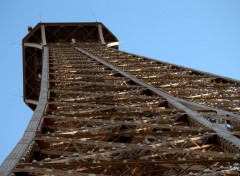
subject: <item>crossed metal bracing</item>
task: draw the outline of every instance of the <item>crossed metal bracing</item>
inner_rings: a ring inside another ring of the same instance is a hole
[[[148,83],[162,90],[171,95],[192,101],[198,103],[225,110],[232,111],[239,113],[240,111],[240,81],[232,80],[228,78],[224,78],[214,75],[170,64],[153,60],[139,56],[122,52],[118,50],[114,49],[107,48],[96,44],[94,48],[93,46],[82,45],[84,48],[95,55],[100,57],[114,65],[133,75],[138,78],[143,80]]]
[[[97,26],[67,26],[63,25],[65,26],[47,26],[45,30],[46,30],[47,41],[50,42],[65,42],[69,41],[73,38],[77,39],[81,38],[83,42],[84,40],[85,42],[90,41],[94,41],[98,40],[98,30]]]
[[[240,82],[238,81],[199,71],[196,71],[191,69],[162,62],[123,52],[115,49],[112,49],[96,44],[90,47],[86,45],[80,45],[85,49],[108,62],[138,78],[177,98],[180,97],[180,101],[191,108],[197,110],[212,122],[228,126],[229,128],[235,135],[240,136],[240,123],[239,119],[240,101]],[[225,110],[229,112],[235,112],[230,114],[219,114],[216,109]],[[199,104],[206,105],[204,112],[201,108]]]
[[[73,39],[77,40],[79,42],[100,42],[99,33],[99,26],[101,27],[101,31],[103,35],[106,42],[110,42],[117,41],[116,37],[101,23],[97,22],[95,23],[40,23],[34,27],[24,39],[23,38],[24,43],[36,43],[40,44],[42,42],[41,29],[41,25],[44,25],[45,27],[46,42],[49,43],[65,42],[69,42]]]
[[[23,60],[24,70],[24,76],[25,74],[24,83],[25,83],[24,86],[25,93],[24,97],[27,99],[37,101],[39,96],[41,80],[41,77],[38,76],[41,74],[42,66],[42,50],[34,48],[26,47],[24,47],[24,57],[25,59]],[[30,104],[29,106],[33,109],[35,109],[36,105]]]
[[[122,74],[114,67],[110,67],[103,62],[106,61],[152,84],[150,74],[155,75],[160,78],[158,69],[150,71],[148,62],[143,58],[133,62],[135,56],[116,51],[99,45],[96,46],[83,43],[78,45],[60,44],[49,44],[49,91],[50,97],[46,111],[42,118],[41,129],[34,138],[34,149],[28,153],[29,159],[19,163],[13,171],[16,176],[25,175],[86,175],[90,176],[97,175],[195,175],[199,174],[216,175],[230,169],[240,161],[239,147],[227,139],[218,134],[217,130],[202,125],[185,111],[171,103],[166,97],[160,95],[132,79]],[[215,120],[236,122],[236,126],[230,125],[235,129],[239,128],[236,117],[219,115],[214,111],[202,109],[199,114],[213,124],[209,118],[215,117]],[[233,133],[223,126],[223,131],[235,140]],[[93,57],[83,52],[82,48],[100,57]],[[195,82],[196,75],[188,77]],[[182,81],[179,77],[171,81]],[[147,70],[141,73],[136,69]],[[150,64],[154,65],[154,61],[149,61]],[[177,89],[171,88],[172,93]],[[133,65],[137,68],[132,71]]]

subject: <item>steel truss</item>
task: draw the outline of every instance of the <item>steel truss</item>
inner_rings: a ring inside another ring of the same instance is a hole
[[[0,169],[1,175],[15,174],[16,176],[25,175],[37,176],[44,175],[84,175],[88,176],[99,175],[199,175],[237,174],[240,160],[240,147],[239,130],[240,124],[239,107],[239,99],[240,83],[235,80],[170,64],[123,52],[103,45],[104,39],[99,33],[100,42],[81,42],[69,44],[65,41],[61,43],[47,43],[43,47],[43,56],[40,93],[40,99],[29,126],[24,136],[27,140],[22,140],[18,143],[24,146],[19,153],[17,146],[3,164]],[[52,32],[51,37],[58,37]],[[19,156],[14,156],[17,152]]]

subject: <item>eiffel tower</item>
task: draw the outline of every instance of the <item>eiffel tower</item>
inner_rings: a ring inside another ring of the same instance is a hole
[[[23,40],[24,101],[34,112],[32,117],[21,139],[0,167],[0,176],[64,176],[68,175],[95,176],[111,175],[116,176],[189,175],[238,175],[240,166],[240,81],[172,64],[125,52],[118,49],[118,39],[101,23],[39,23],[33,28],[29,28],[29,32]]]

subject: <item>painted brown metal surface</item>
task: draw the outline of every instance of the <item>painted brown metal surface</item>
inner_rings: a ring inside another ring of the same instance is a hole
[[[98,42],[102,43],[107,42],[107,43],[112,42],[116,42],[118,41],[116,37],[101,23],[40,23],[35,26],[23,40],[23,66],[24,84],[23,82],[24,90],[24,101],[30,108],[34,110],[36,108],[36,104],[28,103],[30,99],[30,101],[38,101],[39,94],[40,90],[40,80],[39,76],[41,75],[42,63],[42,52],[41,48],[48,43],[53,43],[72,42],[73,39],[79,42]]]
[[[240,154],[240,132],[239,97],[240,85],[239,81],[154,60],[120,51],[116,48],[108,48],[108,43],[117,41],[117,38],[108,40],[103,26],[95,25],[96,31],[95,41],[73,40],[53,41],[53,37],[64,36],[69,40],[73,37],[52,32],[49,40],[47,33],[41,40],[46,39],[46,45],[43,50],[49,49],[49,56],[42,66],[42,76],[47,77],[47,83],[43,81],[39,82],[40,96],[42,91],[48,92],[44,99],[45,103],[44,110],[40,114],[38,125],[33,129],[34,135],[28,142],[28,147],[21,153],[19,158],[13,161],[6,159],[0,169],[1,175],[7,175],[11,173],[17,176],[64,175],[84,175],[89,176],[104,175],[206,175],[237,174],[239,170]],[[38,103],[28,97],[32,94],[27,91],[25,99],[30,107],[38,106],[34,112],[38,114],[41,98]],[[64,23],[54,25],[57,32]],[[30,63],[25,65],[33,70],[34,66]],[[24,39],[33,40],[30,34]],[[48,30],[45,25],[45,32],[39,32],[43,35]],[[46,59],[46,54],[41,57]],[[44,31],[42,26],[40,31]]]

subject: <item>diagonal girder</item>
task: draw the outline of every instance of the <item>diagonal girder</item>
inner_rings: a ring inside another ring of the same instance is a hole
[[[207,120],[199,114],[198,113],[193,111],[187,107],[175,100],[174,97],[171,96],[148,84],[138,79],[127,73],[105,61],[93,55],[82,49],[77,47],[76,49],[81,52],[96,60],[112,69],[129,78],[140,85],[141,85],[147,88],[157,94],[165,98],[166,98],[167,101],[176,107],[184,111],[192,118],[200,124],[204,126],[212,129],[217,132],[218,135],[231,143],[239,150],[240,150],[240,139],[230,134],[230,132],[221,127],[216,124],[213,124]]]

